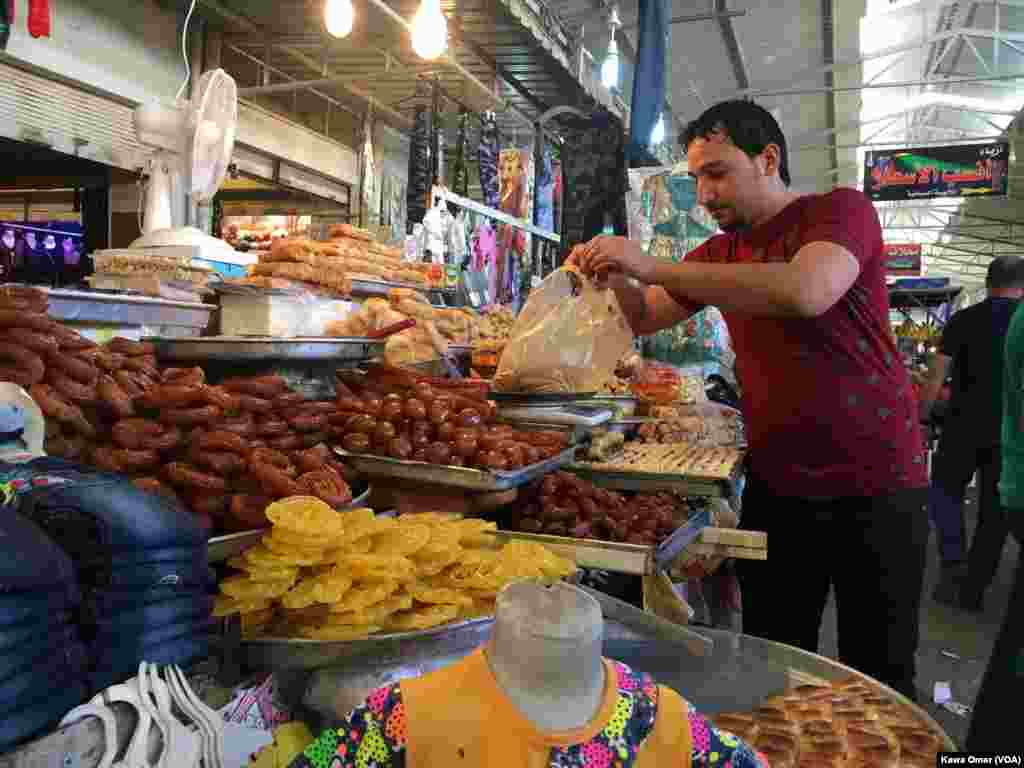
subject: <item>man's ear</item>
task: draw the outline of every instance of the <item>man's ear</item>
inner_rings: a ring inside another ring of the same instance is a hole
[[[764,176],[770,176],[778,173],[780,165],[780,148],[775,144],[768,144],[756,159],[760,161],[758,166]]]

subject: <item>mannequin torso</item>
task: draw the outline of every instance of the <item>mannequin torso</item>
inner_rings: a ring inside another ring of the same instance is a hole
[[[499,596],[492,639],[485,649],[485,656],[497,683],[515,706],[539,731],[563,731],[583,727],[593,719],[599,710],[605,690],[605,667],[601,657],[603,622],[599,605],[589,595],[564,583],[548,587],[530,582],[521,582],[506,589]]]

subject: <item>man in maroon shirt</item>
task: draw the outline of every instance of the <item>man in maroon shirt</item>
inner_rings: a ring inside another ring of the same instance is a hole
[[[744,632],[817,651],[821,618],[831,587],[836,591],[840,660],[912,696],[928,523],[925,507],[927,480],[926,461],[911,384],[891,338],[880,224],[871,202],[857,190],[840,188],[824,195],[799,196],[790,191],[786,140],[769,112],[747,100],[716,104],[689,126],[684,136],[689,172],[697,181],[699,201],[712,213],[722,231],[674,265],[642,253],[639,243],[605,235],[577,248],[569,258],[587,273],[608,277],[636,334],[647,334],[683,321],[706,304],[722,310],[734,343],[749,441],[749,481],[743,497],[743,528],[768,531],[771,552],[767,562],[739,561],[738,567],[744,599]]]

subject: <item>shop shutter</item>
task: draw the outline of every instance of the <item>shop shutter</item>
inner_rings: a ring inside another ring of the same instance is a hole
[[[57,151],[132,171],[141,166],[148,152],[136,139],[133,123],[133,108],[126,103],[95,95],[69,85],[0,63],[0,137],[48,146]]]

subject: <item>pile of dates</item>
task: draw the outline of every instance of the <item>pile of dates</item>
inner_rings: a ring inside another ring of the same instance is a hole
[[[369,389],[338,397],[336,413],[330,417],[332,439],[349,453],[380,455],[396,459],[421,461],[439,465],[496,470],[517,470],[555,456],[567,447],[567,437],[563,432],[518,430],[509,425],[494,423],[496,412],[494,403],[483,398],[476,399],[423,381],[385,394]]]
[[[560,471],[546,476],[540,483],[529,486],[520,499],[521,505],[511,521],[511,529],[526,533],[533,533],[645,545],[658,545],[687,520],[691,509],[685,500],[668,493],[637,494],[630,497],[621,493],[598,488],[589,482],[569,473]]]

